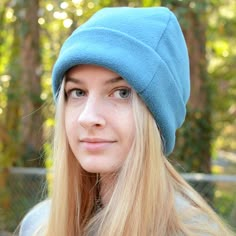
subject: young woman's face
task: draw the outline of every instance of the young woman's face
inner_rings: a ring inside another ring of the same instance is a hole
[[[100,66],[90,65],[80,65],[69,70],[66,75],[65,88],[66,99],[65,114],[65,120],[66,132],[70,148],[82,167],[86,171],[94,173],[113,173],[119,170],[127,156],[133,142],[135,131],[133,114],[132,109],[132,88],[117,74]]]

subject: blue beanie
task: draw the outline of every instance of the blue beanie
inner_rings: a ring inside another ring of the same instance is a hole
[[[174,14],[166,8],[162,7],[140,8],[118,7],[112,8],[105,8],[99,11],[94,15],[85,23],[75,30],[62,46],[59,56],[54,66],[52,74],[52,82],[54,97],[55,99],[61,83],[66,72],[75,65],[84,64],[92,64],[101,66],[109,69],[120,75],[123,78],[133,87],[145,103],[151,112],[160,130],[163,140],[164,154],[168,155],[173,151],[175,143],[175,135],[176,129],[180,127],[185,119],[186,111],[186,104],[190,94],[189,63],[187,48],[180,26]]]

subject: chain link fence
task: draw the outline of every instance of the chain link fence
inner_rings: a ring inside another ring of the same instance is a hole
[[[0,236],[8,236],[7,232],[14,232],[16,228],[22,219],[25,214],[36,204],[46,198],[47,194],[47,189],[45,185],[46,181],[46,170],[37,168],[10,168],[9,171],[1,173],[0,179],[4,179],[4,189],[1,189],[0,200]]]
[[[189,173],[190,174],[182,174],[183,178],[198,192],[199,192],[212,208],[231,226],[236,230],[236,175],[217,175]]]
[[[0,200],[0,236],[12,235],[6,232],[12,232],[14,231],[24,215],[36,204],[46,198],[47,194],[46,181],[46,169],[30,168],[11,168],[5,177],[5,188],[1,189]],[[236,175],[217,175],[195,174],[183,174],[183,176],[208,202],[214,209],[219,214],[232,226],[236,229]],[[4,183],[0,183],[1,187]]]

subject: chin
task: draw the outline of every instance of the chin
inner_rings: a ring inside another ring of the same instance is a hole
[[[117,169],[112,168],[108,168],[104,169],[104,167],[95,166],[93,165],[94,166],[88,165],[81,165],[81,166],[86,172],[90,173],[94,173],[107,174],[117,172]]]
[[[102,170],[102,168],[98,168],[97,166],[91,165],[86,165],[82,163],[81,162],[81,166],[86,172],[91,173],[100,173]]]
[[[119,168],[118,167],[121,163],[108,162],[110,161],[108,160],[99,160],[92,158],[84,158],[78,160],[81,166],[86,172],[90,173],[94,173],[107,174],[117,172]],[[104,164],[105,163],[107,164]]]

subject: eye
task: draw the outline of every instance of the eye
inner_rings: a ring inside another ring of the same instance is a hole
[[[121,89],[117,89],[113,94],[114,97],[119,98],[125,99],[130,97],[131,93],[131,89],[129,88],[119,88]]]
[[[69,97],[73,98],[77,98],[85,96],[85,91],[84,91],[81,89],[74,89],[70,90],[68,93],[67,91],[67,95],[68,99]]]

